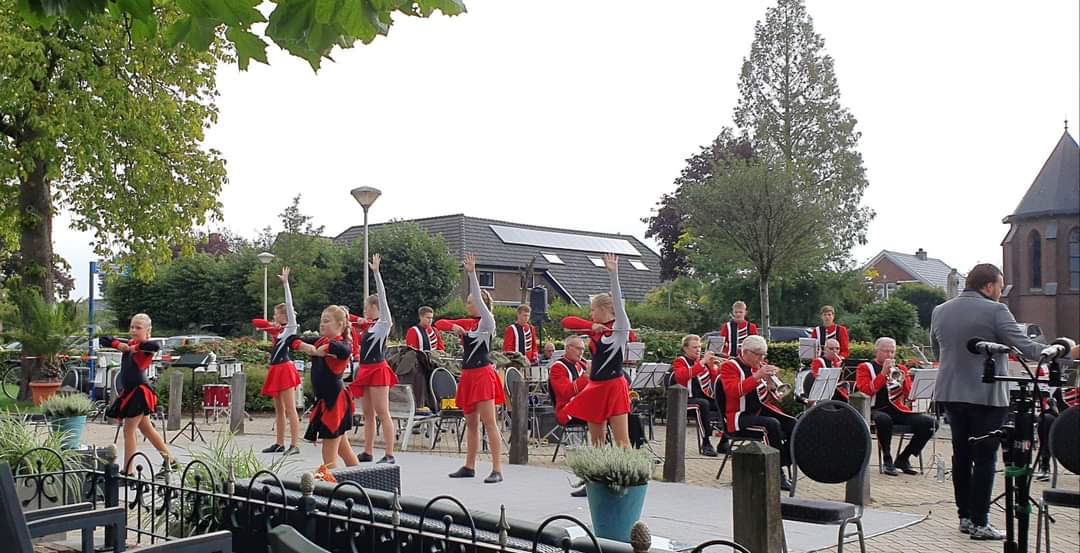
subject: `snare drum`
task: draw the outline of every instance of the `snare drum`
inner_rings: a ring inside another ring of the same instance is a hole
[[[203,393],[204,397],[203,402],[204,407],[224,407],[230,405],[231,391],[231,386],[226,384],[205,384],[203,387]]]

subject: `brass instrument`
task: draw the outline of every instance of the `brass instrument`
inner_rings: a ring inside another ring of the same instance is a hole
[[[791,393],[792,387],[788,384],[784,382],[774,374],[768,381],[768,386],[773,394],[779,399]]]
[[[897,366],[893,366],[890,371],[888,377],[891,385],[902,385],[905,377],[905,373]]]

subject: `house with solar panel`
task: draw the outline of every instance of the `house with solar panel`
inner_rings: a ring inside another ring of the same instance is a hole
[[[872,274],[871,281],[881,299],[887,299],[902,285],[908,283],[920,283],[943,290],[948,298],[954,297],[962,290],[963,276],[955,269],[940,259],[929,257],[924,249],[920,248],[913,254],[887,250],[883,250],[871,259],[862,269]]]
[[[641,302],[648,292],[661,284],[659,255],[634,236],[602,233],[521,224],[455,214],[450,215],[401,221],[415,224],[428,233],[442,235],[452,256],[461,260],[464,251],[477,255],[477,274],[481,287],[488,290],[497,304],[516,305],[527,302],[527,291],[534,286],[547,287],[549,302],[561,301],[580,306],[588,306],[590,295],[609,290],[610,286],[602,258],[604,253],[616,253],[620,258],[620,281],[625,300],[632,302]],[[363,237],[362,224],[348,228],[333,240],[339,243],[350,243]],[[371,231],[395,222],[369,225]],[[465,284],[461,283],[459,292],[464,293]]]

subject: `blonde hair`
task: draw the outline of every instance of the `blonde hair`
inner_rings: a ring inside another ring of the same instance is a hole
[[[611,309],[609,310],[614,310],[614,301],[610,293],[599,293],[591,297],[591,303],[593,307]]]
[[[144,322],[147,330],[148,337],[152,328],[152,323],[151,319],[149,315],[145,313],[137,313],[131,317],[131,322],[135,322],[137,320]]]
[[[418,310],[418,316],[422,317],[426,314],[434,314],[434,310],[430,307],[428,306],[421,306]]]
[[[517,307],[516,311],[518,314],[527,313],[531,313],[531,308],[529,305],[523,304]]]
[[[829,305],[824,305],[820,310],[819,314],[823,314],[827,312],[832,312],[835,316],[835,309],[833,306]]]
[[[748,309],[747,308],[747,304],[740,300],[735,302],[732,305],[732,311],[733,311],[740,308],[744,310]]]
[[[378,294],[371,294],[365,298],[365,307],[371,305],[378,306],[379,302],[379,298]]]
[[[284,303],[280,303],[274,306],[274,311],[275,313],[280,312],[285,313],[288,306]]]
[[[339,324],[341,330],[340,335],[347,341],[349,341],[350,335],[349,333],[348,312],[347,308],[339,305],[330,305],[325,308],[322,313],[324,315],[329,315],[332,321]]]
[[[682,339],[682,347],[684,348],[688,347],[689,343],[696,340],[700,343],[701,339],[699,335],[693,334],[687,334]]]

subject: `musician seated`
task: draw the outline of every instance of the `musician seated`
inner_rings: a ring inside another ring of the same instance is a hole
[[[791,462],[789,439],[796,420],[782,411],[775,385],[779,368],[766,363],[767,343],[763,337],[752,335],[745,338],[737,357],[724,361],[720,368],[720,377],[722,382],[727,430],[732,437],[765,435],[766,443],[781,450],[781,466],[790,466]],[[781,470],[781,489],[787,491],[791,489],[791,483]]]
[[[884,461],[883,473],[892,476],[898,476],[898,470],[910,475],[918,474],[910,465],[910,456],[919,454],[934,432],[934,419],[927,415],[912,412],[907,403],[912,384],[908,368],[895,362],[896,342],[893,338],[881,337],[875,341],[875,359],[857,366],[856,387],[860,392],[872,398],[871,412]],[[913,438],[894,461],[891,454],[892,429],[895,424],[905,425],[913,430]]]
[[[541,353],[540,359],[540,363],[544,365],[549,364],[554,361],[554,354],[556,350],[554,343],[550,341],[545,343]]]
[[[565,352],[563,356],[552,363],[549,369],[548,387],[554,408],[556,422],[561,426],[565,427],[572,422],[579,425],[586,425],[585,421],[574,419],[565,413],[565,408],[569,401],[589,384],[589,365],[581,358],[585,348],[584,341],[580,336],[572,335],[564,343]],[[582,484],[570,494],[575,497],[586,497],[585,486]]]
[[[715,386],[719,373],[719,361],[713,352],[708,351],[702,356],[700,352],[701,342],[699,335],[685,335],[682,341],[683,353],[672,362],[672,374],[676,383],[689,389],[687,404],[697,406],[698,427],[702,435],[702,442],[698,451],[705,456],[714,457],[718,454],[711,444],[710,438],[714,424],[718,423],[718,412],[714,409],[715,401]]]
[[[811,389],[813,382],[819,375],[821,369],[826,368],[842,368],[844,359],[840,355],[840,343],[835,339],[828,339],[825,344],[824,351],[824,355],[813,359],[810,368],[811,373],[806,384],[807,389]],[[836,401],[849,402],[849,391],[846,382],[838,382],[836,389],[831,399]]]

